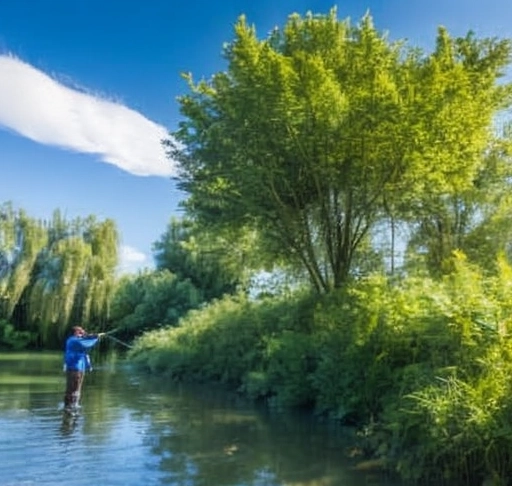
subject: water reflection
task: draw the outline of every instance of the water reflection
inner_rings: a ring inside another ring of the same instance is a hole
[[[76,428],[78,421],[79,415],[78,413],[74,414],[66,413],[62,413],[62,420],[60,430],[62,437],[66,437],[72,434]]]
[[[218,486],[331,486],[392,485],[382,477],[355,471],[346,458],[342,432],[314,422],[306,417],[291,414],[275,415],[264,409],[257,409],[239,398],[207,388],[178,386],[135,374],[124,362],[114,355],[102,362],[95,356],[96,370],[87,376],[83,386],[82,407],[75,417],[60,410],[65,377],[61,370],[61,356],[57,354],[17,354],[0,357],[0,486],[55,485],[78,486],[82,485],[129,486],[163,485]]]

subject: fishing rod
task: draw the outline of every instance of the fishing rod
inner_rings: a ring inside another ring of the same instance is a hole
[[[131,349],[134,347],[110,335],[108,334],[110,333],[105,333],[105,337],[106,337],[124,346],[129,349]]]
[[[118,339],[111,335],[121,330],[122,329],[118,327],[110,331],[101,333],[104,336],[116,342],[129,349],[133,348],[134,347],[130,345],[125,342]]]

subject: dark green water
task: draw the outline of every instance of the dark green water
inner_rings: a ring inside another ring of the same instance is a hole
[[[61,411],[64,379],[60,354],[0,354],[0,486],[154,486],[158,485],[193,486],[393,486],[397,485],[374,473],[358,471],[346,456],[347,444],[342,432],[304,417],[291,414],[278,414],[257,408],[233,396],[203,387],[186,387],[167,384],[161,380],[136,374],[127,364],[113,356],[103,362],[93,355],[96,366],[93,372],[87,375],[83,386],[82,407],[76,418],[71,418]]]

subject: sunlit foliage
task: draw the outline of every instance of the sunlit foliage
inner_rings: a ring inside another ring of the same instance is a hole
[[[484,156],[493,138],[492,127],[493,117],[512,102],[510,85],[497,83],[510,59],[510,41],[478,38],[471,34],[463,38],[452,38],[444,28],[439,29],[433,53],[425,53],[402,42],[393,42],[376,29],[369,14],[357,24],[338,20],[335,9],[327,15],[291,15],[283,28],[276,28],[262,41],[243,16],[235,26],[234,40],[225,46],[226,70],[196,84],[188,74],[190,93],[179,98],[185,119],[173,135],[180,144],[168,143],[171,155],[180,163],[180,187],[190,195],[184,206],[200,223],[212,227],[256,229],[262,254],[305,269],[314,288],[321,293],[344,285],[354,271],[354,256],[376,226],[389,219],[418,225],[432,271],[444,274],[447,257],[459,247],[458,235],[469,228],[462,219],[467,211],[474,211],[471,190],[485,162]]]
[[[175,380],[220,381],[255,399],[265,399],[269,405],[309,407],[317,413],[351,424],[366,425],[362,446],[378,456],[390,468],[411,479],[446,478],[448,470],[462,479],[467,472],[482,481],[490,473],[508,478],[512,473],[512,458],[507,454],[512,444],[507,432],[512,426],[509,403],[512,393],[509,382],[512,365],[509,335],[512,330],[510,315],[512,288],[510,284],[510,266],[502,261],[500,275],[487,277],[460,256],[454,262],[455,271],[443,280],[412,277],[393,285],[379,274],[360,280],[358,284],[321,298],[305,295],[252,301],[243,296],[226,298],[202,310],[189,313],[179,326],[147,333],[137,340],[131,356],[135,363]]]

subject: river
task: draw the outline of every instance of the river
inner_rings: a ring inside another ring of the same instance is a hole
[[[113,354],[105,358],[93,354],[94,371],[86,376],[83,388],[81,409],[75,418],[61,411],[64,379],[60,353],[0,353],[0,486],[298,486],[395,486],[399,484],[371,471],[359,470],[347,455],[347,441],[342,429],[296,413],[279,413],[248,403],[239,397],[207,387],[172,385],[161,379],[136,373],[122,358]]]

